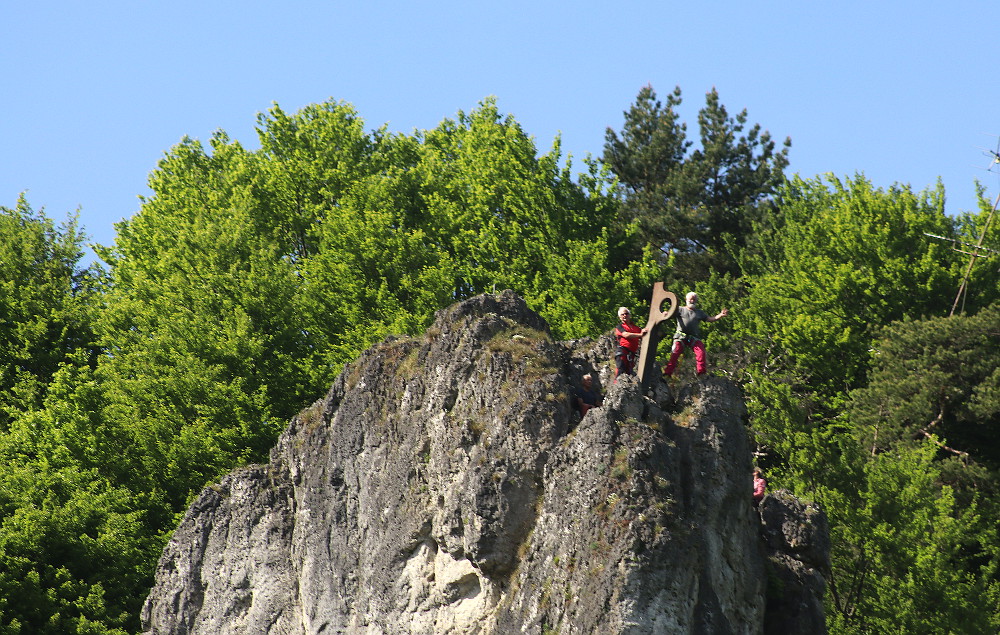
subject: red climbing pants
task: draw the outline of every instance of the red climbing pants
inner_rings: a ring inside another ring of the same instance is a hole
[[[704,343],[700,340],[696,340],[689,346],[694,352],[696,363],[697,374],[701,375],[705,373],[707,369],[706,354]],[[684,341],[678,340],[674,342],[672,351],[667,365],[663,372],[665,376],[672,376],[677,364],[678,359],[683,351],[685,345]]]

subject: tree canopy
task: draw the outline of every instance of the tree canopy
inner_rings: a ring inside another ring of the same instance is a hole
[[[83,254],[82,244],[86,238],[78,228],[76,217],[70,217],[58,227],[42,213],[33,210],[22,195],[14,208],[0,207],[0,430],[4,430],[18,414],[39,406],[54,372],[78,349],[93,349],[94,343],[91,321],[95,298],[101,283],[99,271],[95,267],[81,268],[77,266]]]
[[[861,175],[845,181],[829,175],[812,179],[793,177],[776,193],[781,220],[764,234],[761,249],[742,252],[740,278],[716,274],[703,285],[704,296],[727,299],[732,307],[732,318],[715,334],[716,351],[745,387],[760,463],[771,473],[772,481],[820,502],[830,516],[834,547],[827,610],[832,633],[880,632],[901,628],[907,632],[987,632],[997,627],[1000,613],[997,571],[997,446],[990,435],[995,426],[996,323],[990,303],[1000,299],[1000,288],[979,282],[975,298],[978,313],[947,317],[965,266],[965,257],[927,233],[968,239],[969,228],[983,227],[982,218],[950,217],[945,212],[942,186],[917,193],[905,185],[879,190]]]
[[[698,113],[699,145],[694,149],[676,109],[683,103],[679,86],[662,103],[651,86],[642,87],[630,109],[625,112],[621,133],[607,127],[603,159],[621,182],[621,211],[625,219],[639,223],[638,245],[650,246],[670,258],[671,276],[680,284],[705,279],[711,269],[735,272],[734,253],[753,242],[753,232],[770,224],[775,211],[771,198],[784,179],[791,142],[787,137],[779,151],[769,133],[756,124],[747,128],[747,110],[731,117],[714,88],[707,94],[704,107]]]

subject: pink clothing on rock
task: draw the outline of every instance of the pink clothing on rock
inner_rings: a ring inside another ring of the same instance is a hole
[[[767,482],[765,478],[755,476],[754,478],[753,501],[755,505],[761,501],[765,494]]]

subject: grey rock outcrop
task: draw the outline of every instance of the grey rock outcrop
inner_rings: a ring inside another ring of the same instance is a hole
[[[760,505],[762,528],[769,557],[769,584],[765,628],[765,633],[772,635],[825,632],[822,599],[826,586],[823,574],[829,571],[830,542],[826,516],[816,505],[803,503],[784,489],[765,496]]]
[[[751,506],[750,460],[742,395],[733,383],[715,377],[672,393],[662,384],[645,395],[631,376],[612,384],[609,341],[553,342],[544,321],[511,292],[472,298],[439,313],[423,339],[386,339],[343,370],[326,397],[294,417],[272,451],[269,464],[246,467],[205,489],[189,510],[164,551],[142,617],[146,633],[402,634],[407,633],[761,633],[788,626],[787,633],[823,633],[821,572],[829,555],[823,514],[789,496],[764,498],[760,514]],[[571,387],[584,372],[592,372],[606,390],[605,404],[579,420],[569,402]],[[773,610],[795,610],[793,618],[781,621]],[[780,598],[768,597],[778,579]]]

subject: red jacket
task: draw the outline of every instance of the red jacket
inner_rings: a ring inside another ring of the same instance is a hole
[[[641,338],[627,338],[622,336],[623,332],[636,333],[641,333],[643,329],[633,324],[620,324],[615,327],[615,336],[617,337],[619,346],[623,347],[634,353],[638,351],[641,343]]]

